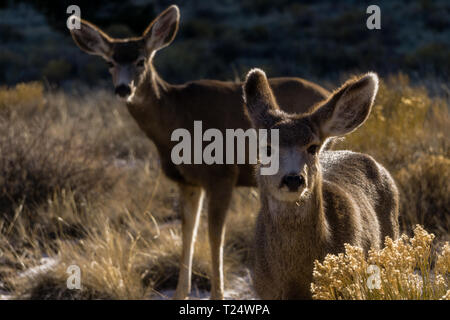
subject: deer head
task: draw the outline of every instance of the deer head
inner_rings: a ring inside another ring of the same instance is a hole
[[[101,56],[107,62],[113,81],[115,92],[118,96],[125,99],[133,94],[145,70],[151,66],[152,60],[155,52],[167,46],[173,41],[178,29],[180,14],[177,6],[172,5],[153,20],[140,37],[117,39],[112,38],[105,33],[96,26],[87,21],[80,19],[80,28],[71,30],[71,34],[78,47],[89,54]],[[72,18],[77,19],[74,15]]]
[[[246,110],[255,128],[279,129],[279,145],[270,148],[279,148],[279,171],[274,175],[260,175],[259,179],[261,187],[266,190],[276,199],[282,201],[297,201],[311,193],[321,177],[319,160],[323,144],[328,138],[346,135],[355,130],[364,123],[369,114],[378,89],[378,78],[376,74],[371,73],[349,80],[332,94],[327,100],[323,102],[309,115],[288,114],[280,110],[268,82],[264,72],[258,69],[253,69],[247,76],[244,86],[244,97]]]

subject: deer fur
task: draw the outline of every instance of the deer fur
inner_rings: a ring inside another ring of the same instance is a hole
[[[101,56],[108,62],[117,94],[125,99],[129,112],[142,130],[154,143],[158,151],[163,172],[180,186],[182,229],[182,251],[177,289],[174,298],[185,299],[190,291],[192,258],[200,211],[205,193],[208,199],[208,225],[212,260],[211,299],[223,299],[223,246],[225,230],[225,219],[234,187],[239,186],[256,186],[253,165],[224,165],[188,164],[174,165],[171,160],[171,149],[177,144],[171,140],[171,133],[178,128],[184,128],[193,133],[194,120],[201,120],[204,129],[215,128],[225,134],[225,129],[250,128],[251,124],[243,109],[242,84],[212,80],[198,80],[179,85],[172,85],[162,79],[155,70],[153,60],[155,52],[169,45],[174,38],[179,25],[179,9],[173,5],[160,14],[149,26],[140,37],[124,39],[113,39],[89,22],[80,19],[81,29],[71,31],[75,43],[87,53]],[[288,112],[308,112],[311,107],[328,96],[328,91],[308,81],[297,78],[277,78],[269,80],[275,93]]]
[[[323,147],[326,139],[347,134],[358,128],[368,118],[378,87],[378,77],[371,73],[349,80],[326,100],[322,102],[309,114],[293,114],[282,111],[283,101],[278,104],[263,71],[255,69],[248,74],[244,87],[244,96],[247,111],[255,128],[279,129],[279,146],[270,145],[271,149],[279,148],[279,172],[271,176],[258,175],[258,184],[260,189],[261,207],[256,223],[255,246],[255,267],[253,271],[254,288],[260,297],[266,299],[311,299],[310,287],[312,280],[313,262],[324,258],[329,253],[336,254],[344,251],[344,244],[348,243],[363,248],[366,252],[371,248],[380,248],[386,236],[398,238],[398,190],[388,171],[368,155],[349,151],[325,151]]]

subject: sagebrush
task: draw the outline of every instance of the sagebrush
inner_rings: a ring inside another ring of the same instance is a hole
[[[314,299],[398,300],[403,299],[413,300],[426,299],[450,299],[450,246],[447,241],[438,253],[433,248],[432,243],[435,236],[424,230],[421,226],[417,225],[414,230],[414,235],[411,239],[405,234],[395,241],[386,236],[384,248],[379,250],[370,250],[366,258],[363,249],[346,244],[344,253],[336,255],[328,254],[322,263],[316,260],[313,273],[313,281],[311,288]]]

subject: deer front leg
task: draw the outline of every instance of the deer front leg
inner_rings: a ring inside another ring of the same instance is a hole
[[[182,227],[182,251],[178,282],[175,294],[173,299],[186,299],[191,289],[192,260],[194,252],[194,246],[203,199],[204,193],[203,189],[199,187],[182,185],[180,184],[181,211]]]
[[[223,248],[225,232],[225,221],[227,212],[230,202],[234,185],[232,182],[216,187],[210,191],[208,206],[208,226],[211,254],[212,267],[211,284],[211,299],[216,300],[222,300],[224,293],[223,259]]]

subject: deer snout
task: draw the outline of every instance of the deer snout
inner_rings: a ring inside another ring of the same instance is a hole
[[[289,190],[291,192],[297,192],[300,187],[305,185],[305,179],[302,175],[296,174],[288,174],[290,175],[285,175],[282,179],[280,187],[286,186]]]
[[[130,86],[123,84],[121,84],[115,88],[115,94],[120,96],[120,97],[124,98],[130,95],[131,94],[131,90]]]

